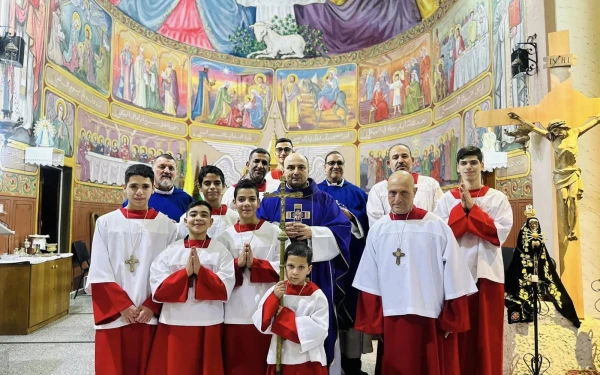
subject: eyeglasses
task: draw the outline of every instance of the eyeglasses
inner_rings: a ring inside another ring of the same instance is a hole
[[[292,149],[288,147],[284,147],[286,148],[277,148],[274,150],[278,153],[283,153],[281,152],[289,153],[293,150]]]
[[[331,161],[327,162],[327,166],[328,165],[332,167],[336,165],[341,166],[345,165],[344,164],[344,161],[340,161],[342,160],[338,161]]]

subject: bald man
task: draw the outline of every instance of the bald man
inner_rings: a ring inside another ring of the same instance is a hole
[[[457,333],[467,331],[469,327],[467,296],[476,292],[476,287],[466,262],[450,227],[437,216],[414,205],[416,190],[413,176],[406,171],[397,171],[389,178],[387,186],[387,197],[391,212],[376,222],[369,232],[366,245],[352,286],[360,290],[355,329],[373,335],[382,334],[385,342],[382,361],[382,374],[440,375],[459,375]]]
[[[325,293],[329,302],[329,334],[325,342],[325,347],[328,366],[332,364],[336,357],[335,365],[331,367],[329,373],[333,375],[341,374],[339,345],[337,341],[338,333],[338,324],[346,325],[351,320],[342,305],[344,296],[343,289],[344,275],[348,272],[350,259],[349,254],[349,246],[351,235],[351,223],[333,198],[328,194],[319,190],[317,184],[309,177],[309,169],[306,157],[298,153],[293,153],[285,158],[284,165],[284,175],[287,181],[286,192],[302,192],[303,198],[287,198],[285,210],[286,232],[291,241],[302,241],[308,244],[313,250],[313,268],[309,278]],[[275,223],[279,223],[281,215],[281,202],[279,198],[264,198],[256,215],[260,218]]]
[[[433,212],[437,202],[443,195],[439,182],[430,177],[412,173],[414,184],[416,184],[417,190],[414,200],[416,205],[421,208],[428,211]],[[390,213],[390,207],[387,198],[387,187],[388,181],[384,180],[374,185],[369,192],[367,207],[367,212],[369,219],[369,225],[371,226],[380,218]],[[386,166],[393,172],[402,171],[411,172],[414,160],[412,156],[410,147],[404,144],[399,144],[392,146],[389,150],[389,159]]]

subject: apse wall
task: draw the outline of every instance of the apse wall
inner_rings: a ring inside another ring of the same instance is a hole
[[[527,104],[525,81],[510,80],[510,49],[526,38],[523,0],[445,0],[435,13],[408,30],[384,42],[358,51],[304,59],[249,59],[200,48],[172,40],[137,23],[123,12],[124,7],[107,0],[66,2],[49,1],[21,10],[15,4],[15,14],[23,16],[23,30],[36,30],[31,73],[31,107],[53,126],[36,128],[34,136],[39,145],[49,133],[55,147],[65,150],[65,164],[73,168],[73,223],[88,221],[89,214],[106,212],[123,201],[121,182],[125,168],[135,162],[151,162],[154,156],[167,151],[177,158],[179,186],[203,164],[216,164],[224,170],[229,184],[241,177],[250,150],[258,146],[270,149],[273,137],[291,137],[298,151],[309,157],[312,178],[323,180],[324,154],[336,148],[347,160],[346,178],[366,190],[386,177],[387,148],[397,142],[407,143],[414,151],[416,171],[437,178],[445,190],[457,185],[455,150],[466,145],[482,145],[483,129],[474,129],[473,116],[479,110]],[[497,131],[498,151],[511,151],[510,168],[497,171],[497,186],[513,199],[532,197],[528,154],[519,151],[514,139]],[[36,196],[37,170],[23,164],[20,168],[8,168],[3,159],[4,192],[16,184],[8,176],[19,182],[18,194]],[[72,239],[90,240],[89,226],[73,226]],[[24,152],[7,147],[4,152]]]

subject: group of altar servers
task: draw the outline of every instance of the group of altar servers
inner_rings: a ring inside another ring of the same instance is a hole
[[[378,338],[377,374],[444,375],[502,375],[503,360],[504,275],[501,246],[512,228],[512,211],[505,194],[482,184],[483,154],[477,147],[463,147],[456,155],[460,186],[443,193],[437,180],[411,172],[413,158],[409,146],[399,143],[389,149],[391,176],[373,187],[368,195],[343,178],[346,163],[341,153],[333,151],[325,157],[326,180],[317,185],[309,176],[308,158],[294,152],[292,142],[282,137],[275,146],[278,167],[270,172],[270,153],[260,147],[250,154],[244,179],[226,189],[223,171],[211,165],[203,166],[197,178],[202,200],[192,201],[184,212],[170,208],[167,216],[153,207],[153,195],[161,194],[161,206],[176,189],[167,182],[176,180],[174,161],[168,154],[157,157],[153,167],[135,164],[127,169],[124,183],[127,200],[123,207],[98,218],[92,244],[91,267],[85,290],[92,295],[96,337],[95,365],[97,374],[276,374],[277,340],[282,341],[281,374],[362,374],[360,355],[372,351],[371,340]],[[280,259],[279,223],[282,213],[285,217],[286,248],[284,258]],[[288,197],[282,209],[280,197],[264,197],[265,193],[279,194],[281,188],[297,196]],[[285,280],[279,281],[282,261]],[[285,186],[277,179],[285,175]]]

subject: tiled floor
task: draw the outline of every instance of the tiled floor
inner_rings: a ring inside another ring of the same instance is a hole
[[[69,315],[29,335],[21,336],[0,336],[0,375],[8,374],[13,375],[67,375],[74,374],[81,375],[94,374],[94,334],[91,301],[91,297],[83,295],[71,301]],[[363,355],[363,365],[362,369],[370,374],[374,374],[375,354]]]

